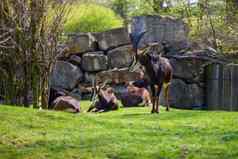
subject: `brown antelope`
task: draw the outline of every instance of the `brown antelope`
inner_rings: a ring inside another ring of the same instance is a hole
[[[130,67],[134,67],[136,64],[138,60],[142,66],[145,68],[145,72],[146,72],[149,78],[149,84],[151,89],[152,97],[152,109],[151,113],[159,113],[159,98],[162,87],[164,86],[164,92],[166,103],[166,110],[169,111],[169,86],[172,79],[172,72],[173,70],[171,65],[168,59],[161,56],[161,53],[163,49],[162,45],[158,43],[151,43],[142,49],[138,49],[138,45],[143,36],[146,32],[142,32],[138,36],[134,37],[130,36],[133,48],[134,56],[134,61]]]
[[[132,95],[138,96],[142,98],[142,105],[146,106],[150,106],[151,104],[151,98],[149,92],[146,88],[141,88],[137,87],[130,83],[129,84],[127,87],[128,93]]]
[[[104,82],[101,86],[100,83],[98,87],[96,84],[96,82],[94,79],[93,84],[93,90],[92,99],[92,103],[89,108],[87,112],[89,112],[93,110],[95,112],[102,112],[110,110],[114,110],[118,109],[117,100],[117,99],[113,92],[113,89],[110,87],[105,90],[104,91],[106,85],[108,81],[109,80],[104,81]]]

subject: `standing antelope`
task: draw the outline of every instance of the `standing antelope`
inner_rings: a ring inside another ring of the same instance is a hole
[[[168,88],[172,79],[172,72],[173,70],[171,65],[168,59],[160,56],[163,48],[159,43],[151,43],[142,49],[138,49],[138,45],[140,41],[146,32],[141,32],[138,36],[134,37],[130,36],[133,48],[134,56],[134,62],[133,62],[131,67],[134,67],[138,60],[143,67],[144,67],[147,74],[149,78],[149,84],[151,89],[152,95],[152,109],[151,113],[159,113],[159,98],[162,87],[164,86],[164,94],[166,102],[166,110],[169,111],[169,90]]]

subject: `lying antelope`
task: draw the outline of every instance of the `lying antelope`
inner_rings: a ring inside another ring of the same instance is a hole
[[[150,106],[151,104],[151,100],[149,92],[146,88],[140,88],[135,86],[131,83],[129,83],[129,85],[127,87],[128,93],[132,95],[138,96],[142,98],[142,105],[146,106]]]
[[[134,61],[131,67],[134,67],[136,64],[138,60],[142,66],[145,68],[145,72],[146,72],[149,78],[149,84],[151,89],[152,95],[152,109],[151,113],[159,113],[159,98],[162,87],[164,86],[164,92],[166,103],[166,110],[169,111],[169,86],[172,79],[172,74],[173,70],[171,65],[168,59],[161,56],[161,53],[163,48],[161,44],[157,43],[151,43],[142,49],[138,49],[138,45],[140,41],[146,32],[143,32],[138,35],[140,36],[134,37],[130,36],[133,48],[134,56]]]
[[[104,89],[108,81],[106,81],[101,85],[97,86],[95,80],[93,82],[93,88],[92,103],[88,110],[88,112],[92,111],[97,112],[102,112],[110,110],[114,110],[118,109],[117,100],[117,99],[113,92],[112,88],[107,88],[104,92],[103,88]]]

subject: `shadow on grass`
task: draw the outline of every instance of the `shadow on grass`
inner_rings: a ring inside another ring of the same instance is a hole
[[[131,117],[140,117],[144,116],[142,117],[154,115],[152,114],[148,112],[149,113],[137,113],[125,114],[121,114],[121,117],[129,118],[128,117],[130,118]]]
[[[129,112],[121,114],[117,117],[122,118],[142,118],[140,119],[149,118],[158,118],[162,120],[189,120],[190,118],[194,120],[194,118],[202,118],[203,116],[207,116],[208,114],[207,112],[199,111],[193,111],[181,110],[177,111],[173,109],[172,110],[167,112],[168,111],[163,111],[158,114],[157,113],[153,113],[153,114],[149,111],[145,112],[141,112],[135,113],[134,112],[130,113]]]

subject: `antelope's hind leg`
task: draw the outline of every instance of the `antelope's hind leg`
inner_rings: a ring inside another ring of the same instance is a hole
[[[152,97],[152,108],[151,113],[155,113],[156,111],[156,97]]]
[[[159,98],[162,86],[162,83],[161,85],[157,85],[156,99],[156,113],[159,113],[160,109],[159,106],[160,108]]]
[[[164,86],[164,98],[166,102],[166,111],[169,111],[170,110],[169,101],[169,90],[170,82],[168,83],[166,83],[162,86]]]
[[[156,105],[156,113],[159,113],[160,110],[159,105],[159,97],[157,95],[155,98],[156,103],[155,101]]]

